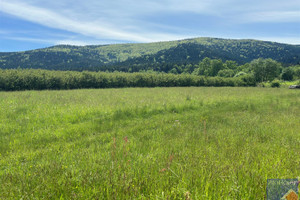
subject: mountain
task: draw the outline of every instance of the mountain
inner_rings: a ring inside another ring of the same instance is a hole
[[[131,44],[96,45],[82,46],[59,45],[47,48],[21,52],[0,52],[0,68],[4,69],[15,68],[36,68],[56,70],[112,70],[129,71],[133,65],[138,69],[147,66],[155,66],[180,64],[194,64],[199,62],[206,57],[214,59],[231,60],[235,61],[240,64],[246,63],[258,58],[270,58],[286,65],[300,64],[300,45],[291,45],[272,42],[253,40],[239,40],[211,38],[196,38],[190,39],[166,42]]]

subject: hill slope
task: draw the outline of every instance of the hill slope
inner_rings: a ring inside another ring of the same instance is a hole
[[[211,38],[196,38],[191,39],[167,42],[162,42],[143,44],[124,44],[104,45],[78,46],[60,45],[47,48],[21,52],[0,53],[0,68],[36,68],[62,70],[120,70],[125,71],[133,65],[143,66],[167,64],[176,64],[197,63],[206,57],[222,59],[223,61],[228,60],[233,60],[241,64],[248,62],[259,57],[266,58],[271,58],[287,65],[296,64],[300,64],[300,45],[293,45],[253,40],[235,40]]]

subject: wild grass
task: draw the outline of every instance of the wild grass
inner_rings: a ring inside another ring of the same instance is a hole
[[[265,199],[267,178],[296,178],[300,176],[300,91],[281,88],[191,88],[141,88],[53,91],[0,92],[0,199],[213,199]]]

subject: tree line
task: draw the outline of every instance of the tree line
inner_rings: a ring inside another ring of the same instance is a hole
[[[108,73],[110,72],[92,72],[86,71],[82,72],[70,71],[55,71],[35,69],[7,69],[5,70],[0,70],[0,90],[5,91],[30,90],[52,90],[69,89],[92,88],[111,88],[134,87],[170,87],[193,86],[214,86],[218,87],[223,86],[228,86],[232,87],[237,86],[255,86],[256,84],[255,79],[251,76],[247,75],[239,77],[228,78],[199,76],[190,74],[179,74],[147,72],[130,73],[118,72]]]
[[[154,68],[143,68],[136,72],[132,72],[132,70],[127,70],[132,73],[117,71],[112,72],[74,71],[57,71],[37,69],[0,69],[0,90],[4,91],[27,90],[62,89],[97,88],[143,87],[162,87],[197,86],[254,86],[258,83],[263,82],[269,82],[280,79],[289,81],[300,79],[300,65],[285,67],[280,63],[271,59],[256,59],[249,63],[243,65],[239,65],[234,61],[227,61],[223,62],[219,59],[215,59],[205,58],[197,64],[177,65],[165,65],[159,66],[166,71],[158,71]],[[169,68],[163,68],[167,66]]]
[[[196,64],[187,64],[177,65],[179,64],[160,66],[160,67],[164,72],[176,74],[183,74],[187,73],[189,74],[206,76],[213,77],[236,77],[248,74],[249,76],[254,76],[257,82],[273,81],[274,79],[291,80],[295,80],[300,79],[300,65],[296,65],[287,67],[276,61],[272,59],[264,59],[262,58],[256,59],[248,63],[241,65],[234,61],[228,60],[224,62],[220,59],[211,59],[207,57],[203,59],[203,60]],[[157,71],[157,68],[153,67],[149,67],[145,70],[150,70]]]

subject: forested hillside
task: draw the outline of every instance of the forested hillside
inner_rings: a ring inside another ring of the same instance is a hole
[[[300,63],[300,45],[292,45],[253,40],[235,40],[211,38],[197,38],[177,41],[142,44],[122,44],[106,45],[78,46],[60,45],[47,48],[21,52],[0,53],[0,68],[4,69],[19,68],[35,68],[57,70],[71,70],[116,71],[139,71],[142,69],[147,70],[152,69],[158,71],[167,71],[162,69],[167,65],[181,65],[194,64],[198,63],[206,57],[213,59],[220,59],[225,62],[227,60],[235,61],[239,64],[244,64],[258,58],[270,58],[286,65],[294,65]]]

